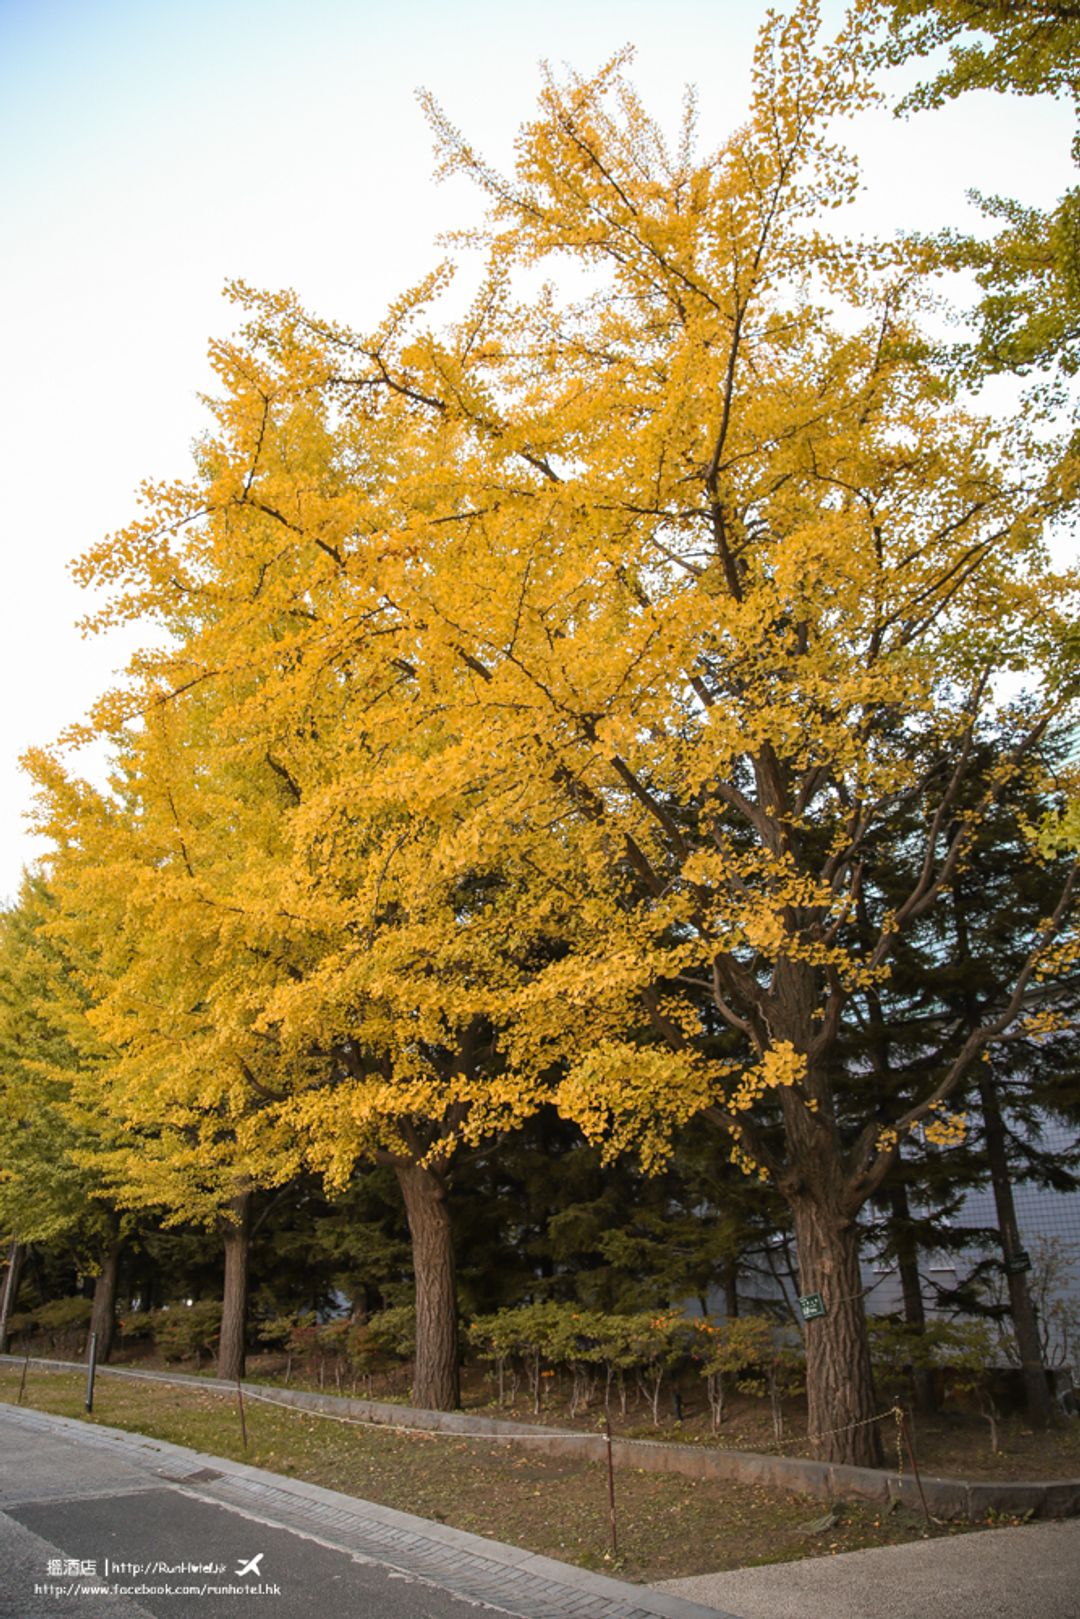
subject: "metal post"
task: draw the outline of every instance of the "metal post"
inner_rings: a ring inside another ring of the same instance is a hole
[[[618,1558],[617,1527],[612,1441],[610,1418],[605,1413],[605,1433],[608,1486],[609,1514],[611,1553],[613,1561]]]
[[[85,1408],[88,1413],[92,1412],[93,1406],[94,1384],[96,1368],[97,1348],[97,1332],[91,1331],[89,1335],[87,1350],[87,1376],[85,1402]]]
[[[17,1404],[21,1405],[23,1401],[28,1368],[30,1357],[29,1348],[25,1353],[18,1394]]]

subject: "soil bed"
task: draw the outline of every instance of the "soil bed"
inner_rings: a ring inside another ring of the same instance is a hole
[[[1050,1431],[1034,1433],[1019,1413],[1004,1415],[997,1424],[999,1451],[991,1450],[991,1428],[983,1415],[951,1405],[931,1416],[919,1416],[906,1407],[920,1470],[928,1475],[990,1481],[1056,1480],[1080,1478],[1080,1418],[1066,1417]],[[637,1394],[631,1395],[624,1418],[616,1400],[611,1405],[611,1428],[616,1437],[694,1444],[795,1457],[810,1457],[804,1399],[791,1397],[783,1402],[783,1437],[778,1442],[768,1400],[736,1392],[728,1399],[726,1420],[714,1431],[707,1403],[697,1388],[681,1391],[682,1419],[675,1420],[670,1393],[662,1397],[659,1426],[654,1425],[651,1409]],[[557,1382],[548,1388],[538,1415],[522,1391],[501,1406],[493,1396],[492,1381],[474,1368],[467,1368],[462,1378],[462,1409],[470,1414],[589,1432],[604,1420],[602,1400],[572,1414]],[[346,1378],[340,1387],[334,1378],[301,1374],[288,1379],[292,1388],[410,1403],[407,1376],[373,1380],[373,1388]],[[284,1363],[279,1356],[249,1356],[248,1380],[281,1385]],[[898,1430],[894,1416],[888,1414],[880,1424],[886,1468],[897,1469]],[[133,1367],[168,1370],[164,1362],[131,1361]],[[886,1393],[879,1401],[883,1411],[893,1406],[897,1397]],[[906,1451],[898,1471],[910,1470]]]

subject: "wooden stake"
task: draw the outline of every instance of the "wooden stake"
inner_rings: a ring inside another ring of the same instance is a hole
[[[241,1382],[237,1379],[236,1389],[243,1450],[246,1454],[248,1448],[245,1413]]]
[[[900,1413],[900,1423],[910,1461],[920,1497],[928,1530],[932,1528],[932,1521],[922,1484],[912,1439],[905,1412],[901,1406]]]
[[[25,1353],[20,1382],[18,1395],[17,1404],[21,1405],[23,1401],[30,1355],[28,1348]]]

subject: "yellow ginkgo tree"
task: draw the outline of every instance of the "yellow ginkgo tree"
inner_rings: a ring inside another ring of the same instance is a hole
[[[125,581],[113,610],[156,620],[168,634],[161,650],[138,655],[123,686],[105,696],[72,740],[105,735],[121,762],[111,796],[90,793],[47,754],[33,761],[49,806],[43,825],[58,847],[72,917],[95,914],[116,942],[98,982],[94,1021],[121,1054],[109,1075],[111,1101],[133,1133],[113,1164],[128,1197],[169,1207],[175,1219],[222,1217],[228,1261],[251,1187],[274,1184],[304,1159],[340,1190],[359,1160],[392,1166],[402,1192],[412,1240],[418,1314],[414,1398],[438,1409],[458,1404],[457,1308],[448,1185],[460,1153],[521,1124],[545,1095],[545,1073],[527,1054],[510,1066],[499,1018],[543,943],[520,921],[523,874],[477,833],[477,792],[455,787],[460,740],[417,700],[411,671],[387,664],[381,638],[398,616],[351,593],[341,553],[350,529],[386,514],[358,479],[358,467],[379,468],[387,496],[401,500],[394,473],[409,443],[409,420],[358,411],[348,432],[331,432],[334,384],[312,350],[289,333],[265,355],[225,345],[217,353],[226,385],[192,485],[153,491],[150,516],[110,542],[86,564],[101,581]]]
[[[57,899],[40,877],[24,874],[17,902],[0,914],[0,1237],[9,1249],[9,1277],[3,1294],[7,1313],[0,1325],[0,1347],[17,1290],[21,1257],[29,1243],[61,1241],[81,1273],[95,1277],[90,1324],[101,1360],[110,1358],[116,1323],[116,1297],[121,1250],[133,1224],[86,1163],[87,1147],[108,1150],[116,1145],[121,1131],[101,1104],[88,1108],[77,1100],[84,1088],[92,1089],[109,1054],[86,1020],[89,998],[78,958],[67,954],[49,934],[58,912]]]
[[[930,293],[918,244],[854,245],[821,234],[822,213],[852,196],[855,168],[829,141],[835,116],[864,104],[857,31],[819,48],[811,4],[763,30],[751,120],[709,158],[667,149],[615,62],[593,80],[548,81],[510,178],[491,171],[437,109],[431,110],[446,166],[474,177],[492,200],[489,271],[469,317],[440,335],[386,331],[373,341],[309,320],[292,299],[262,300],[261,348],[278,363],[302,330],[308,370],[336,411],[335,465],[348,461],[361,401],[385,397],[409,454],[389,465],[360,525],[342,527],[339,592],[324,605],[356,668],[412,684],[417,709],[459,742],[441,763],[446,782],[533,875],[528,914],[556,904],[573,937],[505,1004],[511,1063],[562,1063],[561,1106],[608,1148],[662,1157],[671,1126],[698,1114],[720,1126],[738,1163],[775,1183],[793,1209],[807,1321],[809,1424],[819,1455],[868,1462],[879,1456],[858,1262],[858,1212],[889,1171],[901,1135],[918,1124],[943,1142],[961,1127],[947,1104],[972,1064],[1021,1014],[1026,991],[1071,916],[1071,877],[995,1010],[912,1102],[872,1097],[840,1060],[841,1035],[888,972],[894,942],[946,896],[985,807],[1010,791],[1047,726],[1069,713],[1075,577],[1050,565],[1041,535],[1054,510],[1051,446],[965,408],[919,322]],[[1017,742],[974,807],[964,797],[976,738],[1008,712],[1002,676],[1026,680],[1011,723]],[[921,839],[916,881],[900,898],[885,897],[881,849],[916,834]],[[578,267],[568,293],[514,294],[516,272]]]
[[[436,804],[424,805],[425,762],[412,758],[407,804],[386,796],[402,790],[363,771],[312,794],[301,818],[324,852],[315,872],[314,845],[299,843],[296,864],[280,899],[291,915],[307,918],[306,939],[320,946],[319,962],[268,997],[262,1019],[297,1072],[310,1076],[284,1112],[331,1189],[343,1186],[359,1161],[392,1167],[402,1194],[410,1233],[416,1304],[415,1402],[431,1409],[453,1408],[458,1402],[458,1314],[455,1279],[452,1183],[455,1170],[471,1149],[490,1147],[534,1113],[549,1092],[548,1076],[529,1051],[511,1061],[512,1035],[502,1020],[543,945],[523,918],[523,888],[511,869],[454,832],[460,812],[435,785]],[[446,822],[433,829],[424,811],[444,811]],[[363,809],[354,807],[357,782],[366,785]],[[409,761],[398,758],[389,774],[399,775]]]
[[[166,1224],[189,1223],[218,1231],[225,1258],[218,1374],[233,1380],[243,1372],[248,1260],[255,1192],[287,1183],[298,1169],[298,1153],[278,1110],[283,1094],[279,1052],[252,1027],[267,986],[292,966],[275,939],[268,944],[237,903],[233,891],[256,884],[271,856],[277,779],[264,765],[261,778],[221,752],[208,760],[206,704],[159,706],[121,748],[108,790],[96,791],[46,752],[30,756],[39,787],[40,825],[54,840],[47,866],[55,903],[48,934],[81,963],[85,1019],[101,1052],[97,1063],[70,1074],[68,1113],[73,1123],[101,1115],[111,1124],[107,1134],[85,1132],[75,1159],[119,1207],[155,1211]]]
[[[857,169],[835,142],[836,121],[868,102],[859,20],[822,45],[812,2],[764,24],[748,120],[710,155],[697,154],[692,103],[674,150],[640,104],[618,57],[593,78],[548,76],[510,176],[498,174],[429,102],[444,169],[475,179],[491,203],[479,291],[463,318],[436,330],[431,310],[446,274],[423,280],[366,336],[309,316],[294,296],[235,289],[248,321],[238,341],[215,348],[222,392],[191,483],[148,491],[145,517],[86,558],[83,577],[111,590],[104,617],[151,615],[175,638],[99,710],[104,725],[204,686],[219,693],[218,737],[235,736],[292,797],[278,877],[252,886],[262,936],[295,928],[296,972],[269,984],[250,1028],[299,1062],[326,1062],[289,1107],[328,1162],[374,1148],[441,1174],[445,1121],[463,1138],[529,1111],[542,1076],[560,1075],[559,1105],[607,1149],[662,1160],[673,1126],[696,1116],[718,1127],[717,1149],[777,1186],[793,1210],[806,1322],[808,1424],[819,1456],[857,1463],[879,1458],[858,1254],[858,1216],[913,1126],[944,1139],[960,1127],[948,1104],[972,1064],[1021,1015],[1028,986],[1070,925],[1072,877],[995,1007],[913,1099],[878,1095],[842,1056],[844,1034],[888,975],[895,942],[943,901],[987,807],[1030,773],[1039,738],[1071,712],[1076,578],[1049,563],[1042,536],[1054,513],[1053,444],[968,409],[922,328],[930,275],[918,242],[846,243],[824,223],[855,194]],[[977,741],[989,725],[1018,739],[973,800],[968,788]],[[916,878],[901,896],[886,892],[887,850],[917,840]]]
[[[608,1148],[662,1155],[671,1124],[698,1114],[722,1127],[736,1161],[777,1185],[792,1208],[805,1298],[809,1432],[820,1456],[870,1462],[879,1456],[858,1259],[858,1212],[889,1171],[900,1137],[917,1124],[942,1141],[961,1127],[947,1103],[971,1067],[1021,1014],[1027,990],[1070,923],[1075,873],[1031,941],[1024,968],[913,1101],[873,1095],[841,1062],[841,1036],[888,973],[894,942],[946,898],[984,812],[1020,780],[1045,729],[1071,712],[1077,575],[1052,566],[1042,535],[1055,510],[1052,445],[966,409],[919,323],[929,293],[917,244],[851,245],[822,234],[821,211],[848,200],[855,172],[828,141],[832,119],[862,102],[858,33],[819,49],[811,4],[764,26],[751,119],[708,160],[669,151],[615,64],[593,80],[547,81],[537,119],[521,131],[514,176],[494,174],[439,112],[433,114],[446,167],[473,176],[491,199],[491,275],[576,264],[586,291],[576,302],[550,288],[525,316],[504,298],[471,356],[431,354],[411,386],[470,427],[455,525],[428,523],[420,561],[394,589],[419,647],[417,670],[472,748],[462,776],[498,784],[542,885],[562,885],[579,917],[574,949],[539,973],[519,998],[518,1035],[566,1062],[560,1105]],[[975,740],[1011,709],[1015,743],[974,805],[966,794]],[[891,897],[881,877],[890,840],[915,838],[920,851],[911,888]]]

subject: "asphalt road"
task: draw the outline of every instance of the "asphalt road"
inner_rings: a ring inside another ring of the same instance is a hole
[[[13,1619],[56,1619],[69,1614],[81,1619],[144,1619],[186,1619],[187,1615],[210,1619],[242,1613],[267,1619],[335,1619],[365,1614],[387,1619],[476,1619],[476,1605],[434,1586],[420,1585],[401,1572],[197,1496],[198,1478],[186,1485],[166,1483],[139,1467],[81,1447],[66,1437],[18,1432],[3,1424],[3,1510],[0,1514],[0,1614]]]
[[[330,1491],[155,1441],[0,1404],[0,1619],[275,1619],[477,1619],[481,1612],[523,1619],[717,1619],[716,1611],[673,1595],[636,1587]]]
[[[70,1614],[81,1619],[93,1614],[180,1619],[189,1614],[208,1619],[242,1612],[267,1619],[325,1619],[362,1614],[388,1619],[476,1619],[476,1606],[434,1586],[418,1586],[402,1574],[289,1531],[260,1523],[172,1488],[11,1505],[0,1520],[0,1559],[8,1570],[7,1536],[15,1537],[22,1571],[19,1590],[0,1593],[0,1613],[19,1619]],[[48,1563],[59,1559],[93,1563],[98,1577],[47,1577]],[[119,1608],[107,1588],[130,1593]]]

